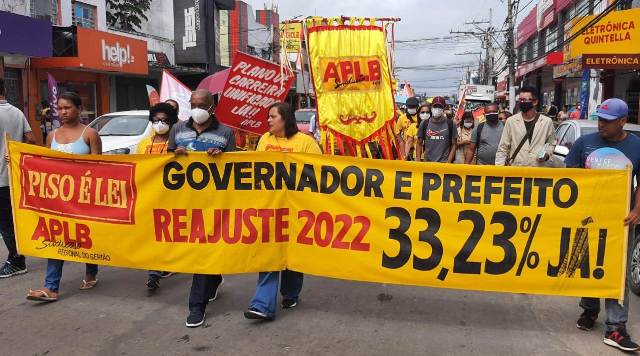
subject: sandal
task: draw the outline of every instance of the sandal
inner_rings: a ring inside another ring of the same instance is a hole
[[[58,300],[58,296],[57,293],[53,292],[48,292],[44,290],[32,290],[30,289],[27,296],[26,297],[27,300],[36,301],[53,302]]]
[[[97,285],[98,281],[97,279],[92,281],[88,281],[83,279],[81,287],[78,289],[83,290],[88,290],[93,288]]]

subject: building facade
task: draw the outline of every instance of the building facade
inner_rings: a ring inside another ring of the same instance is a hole
[[[581,118],[592,117],[599,104],[604,100],[611,97],[618,97],[626,101],[630,108],[630,122],[638,122],[638,109],[640,98],[640,64],[605,64],[605,59],[615,55],[640,53],[640,34],[631,36],[626,40],[616,40],[599,47],[586,45],[592,39],[587,35],[593,31],[599,31],[600,26],[618,18],[631,20],[640,18],[640,13],[632,13],[640,4],[639,0],[623,0],[607,16],[591,27],[586,26],[593,18],[607,9],[612,1],[602,0],[540,0],[527,16],[522,19],[517,28],[517,64],[516,81],[520,86],[527,85],[536,87],[539,91],[540,109],[553,103],[559,106],[566,105],[571,109],[579,104],[583,107]],[[616,35],[625,36],[610,30],[606,37],[614,39]]]

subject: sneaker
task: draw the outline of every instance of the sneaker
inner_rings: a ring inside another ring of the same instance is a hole
[[[189,315],[186,321],[186,327],[193,328],[203,325],[206,316],[204,311],[195,310],[191,310]]]
[[[263,320],[270,321],[275,319],[273,317],[269,317],[266,313],[261,312],[258,310],[254,308],[249,308],[248,310],[244,312],[244,315],[246,319],[255,320]]]
[[[146,284],[148,291],[154,291],[160,288],[160,277],[156,275],[151,275],[153,276],[150,276]]]
[[[160,277],[161,278],[168,278],[174,275],[176,273],[172,272],[161,272]]]
[[[593,311],[587,310],[585,310],[580,316],[580,317],[577,322],[577,328],[581,329],[582,330],[589,331],[593,329],[596,319],[597,321],[598,313]]]
[[[621,327],[613,331],[607,331],[605,334],[604,343],[610,346],[615,347],[621,350],[626,351],[639,351],[640,347],[639,345],[633,342],[627,332],[625,327]]]
[[[212,297],[210,299],[209,297],[209,302],[215,301],[217,299],[218,293],[224,283],[224,278],[223,276],[221,281],[214,292]]]
[[[7,278],[18,275],[27,273],[27,269],[26,266],[18,266],[14,265],[7,261],[0,270],[0,278]]]
[[[297,300],[293,299],[283,299],[282,304],[282,308],[287,309],[293,308],[297,306]]]

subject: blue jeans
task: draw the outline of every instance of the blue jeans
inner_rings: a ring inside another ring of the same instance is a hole
[[[620,327],[625,327],[628,319],[629,305],[629,292],[628,273],[625,281],[624,302],[621,306],[616,299],[605,299],[604,303],[607,316],[606,323],[606,331],[613,331]],[[596,313],[600,313],[600,299],[583,297],[581,300],[579,305],[585,310],[591,311]],[[630,228],[629,235],[627,258],[627,268],[628,270],[631,260],[634,236],[634,230]]]
[[[62,271],[64,260],[48,259],[46,275],[45,276],[45,287],[52,291],[57,293],[59,290],[60,281],[62,276]],[[89,275],[96,276],[98,272],[98,266],[94,264],[86,264],[86,274]]]
[[[259,274],[256,293],[250,303],[250,307],[266,314],[270,317],[275,317],[277,305],[278,291],[278,286],[281,274],[282,278],[280,288],[280,292],[285,299],[291,299],[297,301],[303,285],[303,274],[299,272],[285,270],[281,272],[262,272]]]

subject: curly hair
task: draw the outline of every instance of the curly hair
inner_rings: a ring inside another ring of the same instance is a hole
[[[165,102],[162,102],[157,104],[150,108],[149,113],[149,121],[153,121],[154,116],[158,113],[163,113],[167,115],[168,119],[169,126],[171,127],[178,122],[178,113],[176,109],[172,105]]]

